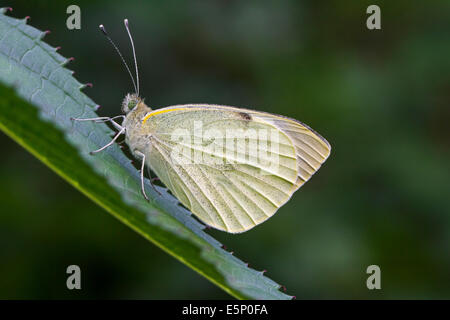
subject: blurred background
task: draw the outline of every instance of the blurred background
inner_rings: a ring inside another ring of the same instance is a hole
[[[201,0],[139,1],[1,1],[2,6],[11,6],[15,17],[31,16],[30,24],[42,30],[51,29],[46,41],[53,46],[61,46],[60,54],[77,59],[69,66],[81,82],[92,82],[95,86],[85,92],[102,107],[99,112],[101,116],[119,115],[121,99],[132,90],[131,82],[114,50],[97,28],[102,22],[131,64],[131,50],[122,19],[129,18],[137,50],[141,79],[141,91],[148,105],[155,108],[182,103],[211,103],[248,107],[293,117],[311,126],[327,139],[333,147],[331,156],[319,172],[269,221],[244,234],[232,235],[212,230],[208,231],[256,270],[267,269],[267,276],[286,286],[288,293],[300,299],[322,298],[359,299],[450,298],[450,21],[449,1],[262,1]],[[0,298],[63,299],[121,298],[132,299],[229,299],[227,294],[129,229],[89,200],[1,132],[0,186]],[[78,264],[82,271],[82,290],[66,290],[66,266]],[[381,7],[381,30],[368,30],[366,8],[373,3]],[[81,30],[68,30],[66,9],[71,3],[81,7]],[[368,290],[366,268],[374,264],[381,267],[381,290]]]

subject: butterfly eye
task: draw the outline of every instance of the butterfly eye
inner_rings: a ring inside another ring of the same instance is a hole
[[[138,103],[134,100],[131,100],[129,101],[127,106],[128,110],[132,110],[136,105]]]

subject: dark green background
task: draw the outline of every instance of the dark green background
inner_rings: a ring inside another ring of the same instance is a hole
[[[131,82],[113,49],[96,27],[102,22],[130,62],[131,51],[122,20],[128,17],[135,38],[141,75],[141,91],[148,105],[154,107],[193,102],[244,106],[289,116],[309,124],[333,145],[332,154],[321,170],[269,221],[244,234],[234,235],[210,231],[239,257],[258,270],[267,269],[267,275],[287,287],[287,292],[300,298],[450,298],[450,146],[450,1],[215,1],[26,1],[0,2],[13,7],[15,17],[31,16],[30,24],[42,30],[52,30],[46,39],[52,46],[63,46],[59,53],[77,58],[69,67],[80,81],[95,83],[86,93],[102,106],[100,115],[118,115],[124,94],[132,91]],[[1,133],[0,189],[0,298],[181,298],[188,299],[228,298],[225,293],[121,224],[74,189],[7,137]],[[82,8],[82,30],[69,31],[66,27],[66,7],[74,2]],[[82,268],[82,291],[66,290],[66,266],[76,264]],[[366,267],[373,264],[380,265],[382,274],[382,290],[369,291],[366,287]],[[371,31],[366,28],[366,7],[378,3],[382,12],[382,30]]]

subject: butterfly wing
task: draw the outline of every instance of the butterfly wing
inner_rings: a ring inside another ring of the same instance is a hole
[[[294,119],[251,110],[224,106],[208,105],[179,105],[153,111],[144,118],[144,124],[152,127],[152,146],[148,160],[149,165],[171,192],[204,223],[218,229],[233,233],[244,232],[263,222],[273,215],[292,195],[295,191],[313,175],[330,154],[330,146],[327,141],[307,126]]]

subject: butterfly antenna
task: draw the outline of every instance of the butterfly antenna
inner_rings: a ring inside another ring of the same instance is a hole
[[[124,24],[130,39],[133,52],[135,66],[136,72],[137,91],[137,93],[138,97],[139,95],[139,78],[137,60],[136,55],[135,48],[132,36],[131,35],[128,23],[128,19],[124,19]]]
[[[139,89],[136,85],[134,78],[132,74],[128,65],[123,57],[123,56],[118,48],[112,40],[107,33],[103,24],[102,23],[99,27],[102,32],[113,46],[120,57],[128,72],[130,76],[135,90],[138,95]]]

